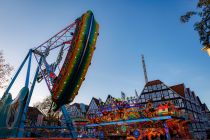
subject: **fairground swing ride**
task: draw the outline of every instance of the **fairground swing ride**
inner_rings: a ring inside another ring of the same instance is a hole
[[[33,49],[30,49],[27,55],[23,61],[9,85],[6,90],[0,102],[0,118],[1,116],[0,125],[1,132],[0,134],[0,138],[15,137],[24,137],[24,128],[26,117],[26,115],[35,84],[37,82],[45,81],[49,90],[50,91],[53,103],[53,111],[61,110],[63,114],[66,121],[66,125],[69,130],[71,138],[76,138],[77,134],[73,126],[71,119],[68,114],[64,105],[72,102],[77,94],[84,79],[91,61],[95,48],[97,38],[99,30],[99,26],[95,19],[93,13],[90,11],[88,11],[80,17],[76,19],[74,23],[71,24],[62,30],[45,42],[39,46]],[[25,84],[25,85],[20,91],[17,97],[13,101],[9,92],[9,91],[26,62],[28,59],[28,63]],[[29,81],[32,55],[34,56],[38,64],[30,89],[29,87]],[[48,62],[53,58],[57,58],[51,63]]]

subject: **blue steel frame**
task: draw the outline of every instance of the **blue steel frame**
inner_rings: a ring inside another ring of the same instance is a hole
[[[23,67],[31,52],[29,50],[29,53],[28,53],[23,61],[17,71],[15,75],[12,79],[12,80],[6,90],[4,94],[5,95],[9,93],[9,91],[13,84],[19,74]]]
[[[119,121],[111,122],[96,124],[89,124],[85,126],[88,127],[94,127],[99,126],[114,125],[121,125],[131,123],[141,122],[156,121],[161,120],[165,121],[163,123],[166,134],[166,139],[169,140],[171,139],[168,126],[165,120],[172,119],[172,116],[159,116],[161,117],[148,118],[144,118],[131,120],[127,120],[123,121],[125,120]]]
[[[17,77],[25,64],[25,63],[27,60],[29,58],[27,71],[25,83],[25,87],[28,87],[29,83],[30,74],[31,62],[32,50],[30,49],[28,53],[18,69],[15,75],[7,88],[4,94],[4,96],[9,93],[9,91],[14,83]],[[21,127],[18,128],[18,137],[21,137],[23,135],[20,130],[23,129],[24,129],[24,123],[22,126],[21,122],[25,122],[24,121],[26,120],[24,119],[23,121],[23,116],[24,116],[23,114],[26,114],[27,113],[28,105],[25,105],[24,110],[24,111],[21,117],[21,120],[20,125],[21,123]],[[31,91],[32,94],[33,90],[33,88]],[[36,79],[36,77],[33,78]],[[28,98],[27,99],[28,101]]]
[[[20,138],[24,137],[24,126],[28,109],[31,98],[31,96],[32,96],[36,81],[39,71],[41,64],[43,60],[43,57],[40,57],[40,59],[38,63],[34,77],[33,82],[30,89],[23,112],[21,118],[20,124],[18,130],[17,137]],[[25,63],[28,59],[28,65],[27,70],[25,83],[25,87],[27,87],[29,86],[30,74],[31,66],[31,62],[33,50],[31,48],[21,64],[17,71],[12,79],[12,80],[4,93],[4,96],[8,94],[11,88],[19,74],[25,64]],[[77,138],[77,134],[72,122],[71,118],[70,118],[66,109],[65,106],[62,106],[61,109],[63,113],[64,117],[65,118],[67,127],[64,128],[68,128],[70,132],[70,136],[73,138]],[[47,125],[46,127],[42,127],[47,129],[48,127]],[[61,128],[57,128],[57,129],[61,129],[64,127],[59,127]],[[39,128],[38,126],[37,128]]]
[[[77,138],[77,133],[73,125],[72,120],[69,116],[65,106],[64,105],[61,107],[62,113],[63,111],[64,118],[66,122],[66,125],[70,132],[70,136],[73,138]]]
[[[39,70],[39,66],[37,66],[35,74],[32,85],[31,86],[27,100],[25,105],[21,119],[21,120],[18,133],[18,138],[22,138],[24,134],[24,126],[25,122],[28,109],[28,108],[31,98],[35,85]],[[32,51],[30,51],[30,53],[28,67],[26,81],[25,86],[27,86],[28,88],[30,75],[31,59]],[[41,57],[38,64],[40,65],[42,61],[42,57]]]
[[[94,127],[99,126],[114,125],[121,125],[126,123],[130,123],[143,122],[153,121],[164,120],[172,119],[172,117],[170,116],[161,116],[159,117],[149,118],[145,118],[130,120],[125,120],[124,122],[124,120],[112,122],[101,123],[97,124],[89,124],[85,126],[87,127]]]

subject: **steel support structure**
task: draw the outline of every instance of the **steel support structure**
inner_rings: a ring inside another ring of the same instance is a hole
[[[74,126],[73,123],[72,119],[70,118],[66,108],[63,104],[63,106],[61,108],[63,114],[66,122],[66,125],[70,132],[70,136],[73,138],[77,138],[77,134]]]
[[[113,125],[117,125],[130,124],[140,122],[156,121],[163,120],[163,121],[165,120],[172,119],[172,117],[170,116],[159,116],[161,117],[147,118],[138,119],[130,120],[125,120],[110,122],[101,123],[97,124],[89,124],[85,126],[88,127],[95,127],[100,126]]]
[[[73,123],[72,119],[70,118],[66,108],[64,105],[61,107],[61,110],[63,114],[64,118],[66,122],[66,125],[69,130],[69,135],[70,133],[71,138],[77,138],[77,134],[75,129]],[[41,70],[41,64],[39,64],[38,67],[39,67],[42,74],[44,78],[47,85],[49,91],[51,92],[51,87],[49,85],[49,83],[48,83],[46,78],[44,74]],[[36,55],[35,56],[35,57],[38,63],[38,61]]]
[[[39,71],[41,72],[45,80],[47,85],[50,92],[52,87],[50,84],[51,81],[47,80],[49,76],[44,74],[41,66],[43,62],[43,58],[44,60],[48,55],[51,50],[64,46],[65,48],[63,49],[66,49],[70,47],[71,42],[73,33],[75,29],[77,23],[77,19],[76,21],[62,30],[45,42],[37,47],[33,49],[30,49],[28,53],[21,64],[10,83],[6,90],[4,94],[4,96],[8,94],[12,86],[16,79],[26,62],[28,60],[27,72],[26,74],[25,87],[28,87],[30,82],[30,78],[31,64],[32,54],[34,54],[38,64],[34,77],[33,82],[29,90],[29,93],[23,111],[21,118],[21,119],[17,135],[18,138],[22,138],[24,135],[24,126],[28,109],[28,108],[37,78]],[[76,138],[77,136],[76,130],[75,130],[71,119],[64,105],[63,107],[62,105],[61,109],[65,118],[67,127],[69,130],[72,138]]]
[[[27,71],[25,83],[25,87],[28,87],[29,85],[30,76],[31,66],[31,59],[32,55],[32,51],[30,48],[29,53],[29,58]]]
[[[64,51],[66,49],[71,49],[70,47],[74,31],[78,22],[77,23],[77,19],[75,22],[69,25],[62,30],[46,41],[42,44],[35,48],[34,47],[34,52],[36,60],[38,61],[37,59],[38,57],[36,56],[42,56],[44,57],[42,63],[45,63],[45,66],[48,72],[47,73],[47,74],[44,73],[42,68],[41,65],[39,65],[40,71],[45,81],[50,92],[52,91],[52,81],[50,77],[49,76],[49,67],[46,61],[46,58],[51,50],[55,49],[59,47],[64,47]],[[61,110],[65,119],[67,128],[69,129],[70,135],[73,138],[77,138],[77,134],[75,129],[73,125],[72,119],[70,118],[66,108],[67,107],[63,106],[62,105]]]
[[[37,77],[43,60],[43,57],[40,57],[38,63],[32,84],[29,90],[29,92],[23,112],[21,118],[20,124],[18,128],[18,132],[16,136],[19,138],[25,137],[24,136],[24,131],[25,123],[27,115],[27,113],[29,105],[33,92],[36,82]],[[28,60],[28,63],[26,76],[25,83],[25,87],[28,87],[29,85],[30,76],[31,66],[31,62],[33,50],[29,50],[28,54],[26,56],[18,69],[9,85],[6,90],[4,94],[4,96],[9,93],[9,91],[14,83],[20,72],[24,66],[27,60]],[[66,123],[66,127],[65,128],[69,129],[70,135],[73,138],[77,138],[77,134],[72,122],[71,118],[70,118],[65,106],[63,106],[62,105],[61,110],[64,116]],[[50,89],[49,89],[50,91],[52,90]],[[61,126],[60,128],[62,128]]]
[[[24,127],[27,115],[29,105],[31,98],[36,82],[36,81],[38,74],[39,70],[39,66],[37,66],[33,81],[28,95],[25,106],[24,107],[23,113],[22,114],[21,121],[19,127],[17,136],[18,138],[22,138],[24,135]],[[28,86],[29,82],[30,71],[31,63],[31,59],[32,51],[31,51],[29,59],[28,69],[27,71],[26,86]],[[39,65],[40,65],[42,61],[42,56],[39,61]]]
[[[23,61],[17,71],[12,79],[12,80],[6,90],[4,94],[5,95],[9,93],[9,91],[11,88],[16,79],[23,67],[30,54],[30,50],[29,53],[28,53]]]

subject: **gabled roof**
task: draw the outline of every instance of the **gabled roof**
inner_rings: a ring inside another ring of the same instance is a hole
[[[79,111],[80,109],[80,104],[79,103],[75,103],[69,106],[71,107],[75,106]]]
[[[75,106],[80,112],[81,110],[81,106],[79,105],[84,103],[74,103],[75,104],[70,105],[71,107]],[[85,108],[86,112],[87,111],[88,105],[86,105],[84,104]]]
[[[196,100],[196,96],[194,91],[190,92],[192,93],[194,99]]]
[[[155,86],[153,85],[163,84],[163,82],[159,80],[152,80],[154,81],[150,81],[146,83],[143,90],[141,94],[148,94],[149,92],[149,94],[154,92],[155,91],[152,87],[152,90],[148,92],[144,92],[144,89],[148,90],[149,86]]]
[[[158,84],[162,84],[163,82],[159,80],[152,80],[154,81],[150,81],[146,83],[145,87],[148,86],[157,85]]]
[[[179,85],[175,85],[168,88],[171,89],[181,96],[184,97],[185,97],[185,88],[184,84],[177,84]],[[159,84],[164,84],[166,86],[162,81],[158,80],[155,80],[147,82],[147,85],[146,83],[145,87],[150,86],[156,85]]]
[[[35,107],[28,107],[27,116],[30,118],[31,115],[36,116],[41,115],[46,116],[40,111],[38,111],[40,110]]]
[[[206,104],[204,103],[200,106],[202,107],[202,111],[209,112],[209,110]]]
[[[197,99],[200,105],[202,105],[202,103],[199,97],[197,95]]]
[[[195,98],[195,95],[194,90],[193,92],[190,88],[186,88],[186,89],[189,94],[189,96],[191,96]]]
[[[93,99],[98,107],[99,104],[99,100],[94,97],[91,99]]]
[[[93,96],[88,106],[87,107],[87,112],[88,112],[91,105],[91,102],[94,101],[98,107],[99,105],[99,100],[94,97]]]
[[[185,97],[185,88],[184,84],[180,84],[176,85],[169,87],[181,96],[184,97]]]
[[[104,102],[107,103],[107,100],[110,98],[114,100],[115,100],[117,99],[109,94],[107,97],[106,101]]]

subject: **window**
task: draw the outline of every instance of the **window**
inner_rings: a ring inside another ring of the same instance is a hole
[[[164,90],[163,93],[164,96],[168,96],[169,95],[167,91],[168,90]]]
[[[144,98],[144,94],[143,94],[139,97],[143,99]]]
[[[148,99],[149,98],[149,94],[145,94],[145,99]]]
[[[162,89],[166,89],[167,88],[163,83],[162,85]]]
[[[172,94],[173,92],[174,91],[168,90],[169,94]]]
[[[156,93],[153,93],[151,94],[152,98],[156,98]]]
[[[190,104],[192,105],[192,110],[195,111],[196,111],[195,105],[194,104]]]
[[[170,98],[174,98],[174,94],[169,94],[170,96]]]
[[[146,86],[143,92],[148,92],[148,90]]]
[[[161,85],[159,83],[157,86],[158,91],[159,90],[161,90]]]
[[[153,98],[153,101],[156,101],[157,99],[158,98]]]
[[[169,96],[164,96],[165,99],[169,99]]]
[[[160,92],[156,92],[156,96],[159,97],[161,97],[161,93]]]
[[[157,90],[157,86],[155,85],[152,86],[153,90]]]
[[[161,97],[160,97],[158,98],[157,99],[157,100],[161,100]]]
[[[141,99],[141,103],[145,102],[145,99]]]
[[[201,128],[199,124],[199,123],[196,124],[197,128],[201,129],[199,128]]]
[[[152,91],[152,86],[148,86],[148,90],[151,91]]]
[[[180,96],[175,93],[173,94],[175,98]]]
[[[184,103],[182,101],[181,106],[181,107],[185,107]]]
[[[201,112],[199,106],[196,106],[197,113],[198,111],[200,113]]]
[[[188,99],[188,93],[186,91],[185,94],[186,99]]]
[[[195,130],[196,127],[195,122],[194,124],[193,122],[192,126]]]
[[[183,103],[182,102],[182,99],[178,99],[179,104]]]
[[[187,100],[187,108],[192,109],[190,104]]]

